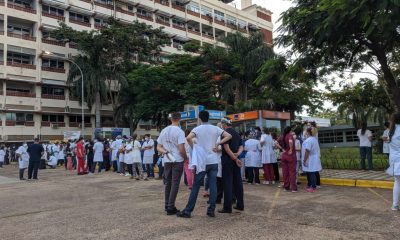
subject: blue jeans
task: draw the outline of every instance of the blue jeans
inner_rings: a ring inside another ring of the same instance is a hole
[[[154,177],[154,171],[153,164],[143,164],[144,168],[144,170],[143,168],[144,172],[146,172],[148,177]]]
[[[216,207],[217,191],[217,186],[216,181],[218,170],[218,164],[209,164],[211,165],[206,165],[206,171],[201,172],[195,175],[193,184],[189,199],[185,209],[182,211],[190,215],[194,208],[195,207],[198,195],[201,185],[202,179],[203,179],[205,175],[207,175],[209,186],[209,190],[210,194],[209,199],[209,206],[207,210],[208,213],[212,213],[214,212]]]
[[[368,170],[373,170],[372,153],[372,147],[360,147],[361,166],[361,168],[365,170],[366,169],[365,162],[365,158],[367,158],[368,162]]]

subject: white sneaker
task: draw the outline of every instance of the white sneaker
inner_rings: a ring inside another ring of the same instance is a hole
[[[269,185],[270,184],[269,181],[263,181],[263,183],[261,184],[265,185]]]
[[[131,176],[128,172],[126,175],[125,173],[125,177],[130,177]]]
[[[124,173],[120,173],[121,176],[124,176]]]
[[[399,206],[392,205],[391,210],[394,211],[399,211]]]

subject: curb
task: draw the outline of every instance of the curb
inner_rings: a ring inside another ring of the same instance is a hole
[[[395,184],[391,181],[373,180],[349,179],[329,178],[321,178],[321,184],[326,185],[343,186],[356,187],[371,188],[392,189],[393,189],[393,184]],[[304,177],[300,177],[300,181],[301,180],[305,182],[308,180]]]

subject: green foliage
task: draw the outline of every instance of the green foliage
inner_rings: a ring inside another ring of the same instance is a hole
[[[190,41],[184,44],[183,47],[184,51],[189,52],[195,53],[199,52],[201,45],[200,47],[200,42],[192,40],[193,41]]]
[[[320,76],[336,71],[342,71],[349,68],[354,71],[358,71],[368,65],[377,70],[378,74],[385,80],[385,86],[396,108],[400,111],[400,88],[398,70],[398,52],[400,48],[400,2],[396,0],[364,0],[360,1],[348,0],[297,0],[295,6],[282,14],[282,26],[278,29],[282,34],[276,39],[279,44],[290,48],[302,58],[311,59],[308,69],[317,69]],[[374,66],[379,64],[379,68]]]
[[[332,101],[335,106],[338,106],[338,111],[342,117],[351,118],[353,124],[356,128],[360,127],[363,122],[373,121],[383,123],[394,110],[388,97],[382,85],[369,79],[361,79],[358,83],[345,85],[341,90],[331,90],[331,93],[327,94],[328,99]]]
[[[312,113],[321,106],[321,96],[318,91],[314,90],[315,83],[312,71],[307,71],[302,67],[303,61],[298,61],[292,64],[290,64],[283,56],[276,56],[275,58],[268,61],[260,68],[259,75],[255,81],[255,82],[262,90],[262,96],[268,104],[265,108],[291,112],[294,118],[294,112],[302,112],[304,105],[309,107],[308,111]]]
[[[133,127],[134,129],[140,120],[152,120],[159,127],[165,126],[168,122],[167,117],[169,113],[181,110],[185,104],[200,104],[213,109],[219,108],[216,100],[212,95],[212,90],[211,82],[205,77],[204,70],[204,65],[201,58],[188,55],[173,56],[169,63],[160,66],[142,65],[130,72],[128,76],[128,84],[122,88],[120,101],[119,114],[129,118],[134,122]]]

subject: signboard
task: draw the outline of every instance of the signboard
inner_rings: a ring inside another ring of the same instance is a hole
[[[321,118],[309,117],[300,117],[298,118],[302,120],[302,121],[315,122],[318,127],[330,127],[331,125],[330,119]]]
[[[122,135],[127,135],[128,137],[129,133],[129,128],[127,128],[128,131],[123,131],[126,130],[125,128],[96,128],[94,132],[94,136],[96,137],[100,136],[104,138],[110,138],[114,139],[115,138],[119,135],[124,136]]]
[[[185,120],[194,119],[196,118],[196,112],[195,110],[191,110],[191,111],[180,112],[181,116],[181,120]]]
[[[252,112],[247,112],[235,114],[229,115],[226,117],[230,118],[231,122],[245,121],[248,120],[254,120],[258,119],[259,116],[258,111],[250,111]]]
[[[271,111],[263,110],[262,113],[262,117],[265,119],[273,119],[286,120],[290,120],[290,114],[289,112],[285,112]]]
[[[215,119],[219,120],[225,117],[226,116],[226,112],[224,111],[210,110],[206,110],[208,111],[210,116],[209,118],[211,119]]]
[[[64,131],[63,133],[64,141],[73,140],[79,139],[81,134],[81,131]]]

